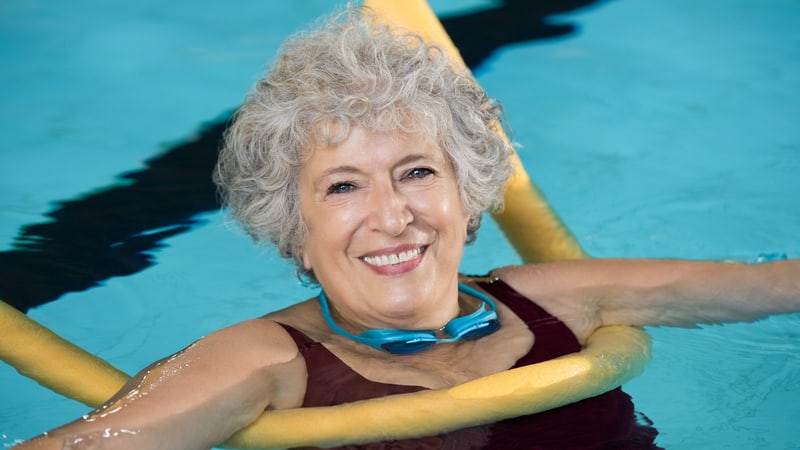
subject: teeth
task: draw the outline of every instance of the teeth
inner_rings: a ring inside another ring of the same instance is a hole
[[[418,248],[411,250],[399,253],[400,254],[383,255],[372,257],[366,256],[361,259],[368,264],[375,266],[382,266],[393,265],[406,262],[420,255],[421,253],[421,248]]]

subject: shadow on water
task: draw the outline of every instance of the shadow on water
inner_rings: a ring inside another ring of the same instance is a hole
[[[177,145],[147,161],[144,169],[122,174],[119,185],[101,188],[81,198],[57,202],[57,208],[46,215],[51,221],[22,226],[14,245],[15,249],[0,253],[0,298],[19,309],[24,310],[58,298],[65,293],[88,289],[111,277],[130,275],[153,265],[153,253],[164,239],[189,230],[197,222],[193,217],[199,213],[217,208],[215,189],[210,177],[226,120],[208,125],[194,140]]]
[[[82,197],[57,202],[58,207],[46,215],[50,220],[21,227],[12,250],[0,252],[0,298],[22,311],[55,300],[65,293],[89,289],[110,278],[131,275],[154,264],[153,252],[163,246],[162,240],[189,230],[198,223],[195,215],[218,208],[214,188],[210,178],[220,141],[230,115],[203,127],[199,135],[191,140],[173,147],[147,161],[144,169],[120,175],[121,185],[101,187]],[[575,24],[556,24],[551,19],[554,14],[570,12],[599,3],[595,0],[543,1],[509,0],[494,8],[442,18],[442,22],[469,66],[474,70],[487,60],[494,51],[506,45],[569,36],[577,31]]]

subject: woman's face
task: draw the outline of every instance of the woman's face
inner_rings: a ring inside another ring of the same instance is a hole
[[[354,328],[439,328],[458,312],[457,291],[458,269],[467,233],[468,215],[463,208],[453,170],[444,152],[438,147],[412,135],[367,134],[362,128],[353,127],[347,139],[334,146],[318,145],[300,171],[299,194],[302,217],[308,230],[306,243],[299,249],[306,269],[312,269],[338,314]]]

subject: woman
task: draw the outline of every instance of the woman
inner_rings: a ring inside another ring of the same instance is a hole
[[[474,239],[483,210],[500,207],[503,186],[510,173],[510,147],[494,132],[501,110],[466,73],[454,68],[440,50],[374,23],[367,13],[349,11],[286,43],[270,74],[256,84],[231,126],[215,175],[227,206],[257,242],[271,242],[296,263],[301,277],[321,286],[320,295],[287,308],[219,331],[138,373],[106,406],[18,448],[211,448],[267,410],[336,404],[404,392],[440,388],[575,351],[597,327],[610,324],[679,326],[749,320],[800,310],[800,265],[796,260],[752,265],[668,260],[588,260],[495,268],[487,277],[467,277],[457,273],[464,245]],[[545,413],[401,443],[377,443],[374,448],[652,448],[656,431],[634,412],[629,397],[619,390]]]

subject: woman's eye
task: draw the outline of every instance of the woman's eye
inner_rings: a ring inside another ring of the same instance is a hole
[[[355,185],[351,183],[345,182],[335,183],[330,186],[327,190],[327,194],[342,194],[350,192],[355,189]]]
[[[420,168],[415,168],[411,170],[407,173],[406,178],[411,179],[421,179],[433,174],[435,172],[431,169],[422,167]]]

